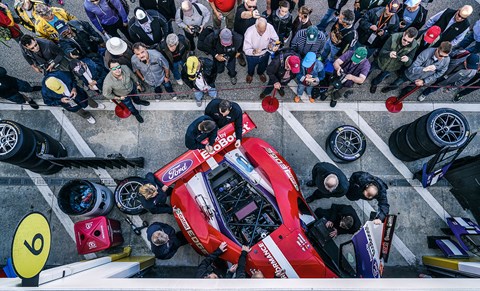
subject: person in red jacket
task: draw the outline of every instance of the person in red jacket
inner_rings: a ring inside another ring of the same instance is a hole
[[[0,2],[0,26],[3,27],[8,28],[11,34],[11,37],[17,41],[18,43],[20,38],[23,34],[21,31],[19,26],[15,23],[11,12],[6,4]]]

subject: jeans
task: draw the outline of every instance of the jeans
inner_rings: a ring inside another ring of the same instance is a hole
[[[381,71],[376,77],[372,79],[371,85],[375,85],[376,86],[378,85],[391,75],[391,72],[382,70]],[[376,60],[372,64],[370,72],[372,72],[376,69],[380,69]]]
[[[322,61],[325,63],[328,61],[329,61],[333,62],[336,55],[340,49],[332,43],[330,38],[328,38],[328,39],[321,54]]]
[[[24,104],[26,100],[25,99],[24,95],[20,93],[19,92],[32,92],[33,90],[32,86],[27,82],[23,80],[17,79],[16,80],[18,88],[18,92],[14,94],[10,96],[5,97],[5,99],[18,104]]]
[[[204,96],[205,92],[200,91],[196,91],[194,92],[194,96],[196,100],[197,101],[201,101]],[[208,91],[208,95],[213,98],[216,98],[217,96],[217,91],[215,87],[211,87]]]
[[[236,60],[235,56],[232,57],[230,57],[226,63],[225,65],[225,62],[221,62],[217,61],[214,57],[214,62],[216,66],[217,70],[217,73],[220,74],[224,72],[226,66],[228,73],[229,77],[234,77],[237,75],[236,68]]]
[[[266,53],[262,56],[246,56],[247,60],[247,74],[251,76],[253,76],[255,69],[255,68],[258,64],[257,70],[257,74],[261,75],[265,73],[268,63],[270,55],[269,53]]]
[[[480,52],[480,42],[475,41],[473,31],[469,32],[465,37],[458,45],[461,48],[463,48],[467,50],[472,54]],[[471,45],[473,41],[474,43],[475,44]]]
[[[154,88],[154,92],[157,93],[161,93],[163,92],[161,87],[163,84],[163,86],[168,93],[174,93],[174,91],[171,82],[166,82],[164,81],[163,83],[158,86]]]
[[[133,102],[136,103],[137,103],[140,101],[140,97],[138,96],[130,96],[132,97],[127,97],[123,100],[121,100],[121,104],[122,102],[130,111],[134,116],[139,115],[139,113],[135,106],[134,106]],[[128,95],[138,94],[137,93],[137,91],[135,87],[134,87],[130,93]]]
[[[233,7],[231,11],[227,12],[225,12],[219,11],[223,18],[224,18],[226,27],[232,30],[234,26],[234,23],[236,11],[236,7],[237,6]],[[214,13],[212,13],[213,26],[215,29],[219,29],[221,25],[221,21],[216,17]]]
[[[335,9],[329,8],[328,8],[326,13],[321,20],[317,27],[319,31],[325,31],[329,23],[335,21],[337,17],[334,15],[336,11]]]
[[[173,65],[172,72],[175,80],[180,80],[181,78],[181,71],[184,64],[183,60],[179,60],[181,61],[174,62]]]
[[[167,35],[170,34],[174,33],[172,22],[173,24],[174,20],[174,19],[169,20],[167,21],[168,29]]]
[[[310,98],[312,95],[313,86],[307,86],[299,82],[297,88],[297,94],[298,96],[302,96],[305,91]]]

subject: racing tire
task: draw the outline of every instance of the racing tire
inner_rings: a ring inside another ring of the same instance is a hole
[[[63,166],[56,165],[52,163],[51,164],[47,169],[40,171],[36,172],[39,174],[44,175],[51,175],[55,174],[63,169]]]
[[[353,126],[347,125],[342,126],[338,127],[328,136],[326,144],[327,151],[333,159],[333,157],[337,158],[339,163],[345,163],[352,162],[360,158],[364,153],[366,149],[366,139],[363,133],[357,128]]]
[[[24,162],[29,159],[34,155],[35,155],[36,141],[34,134],[32,130],[20,124],[10,120],[0,120],[0,161],[16,165],[18,163]]]
[[[325,148],[325,150],[328,156],[336,163],[346,163],[344,162],[346,161],[342,160],[335,155],[331,149],[329,144],[330,134],[326,141]]]
[[[144,183],[144,179],[137,177],[129,177],[119,182],[114,192],[114,196],[117,207],[120,211],[126,214],[131,215],[139,215],[145,213],[146,211],[138,197],[139,196],[138,189]]]
[[[420,118],[417,123],[415,129],[417,140],[421,146],[421,147],[427,151],[432,155],[433,155],[439,152],[440,148],[440,147],[436,146],[433,142],[431,142],[428,136],[427,129],[427,120],[430,113]]]
[[[442,108],[434,111],[429,115],[426,124],[427,135],[432,143],[441,148],[445,146],[449,146],[455,149],[460,147],[465,144],[470,134],[470,127],[468,122],[464,116],[459,112],[453,109],[446,108]]]
[[[19,165],[32,171],[38,173],[55,173],[59,171],[62,167],[60,166],[54,167],[51,166],[53,165],[50,161],[42,159],[41,155],[50,155],[56,157],[63,157],[67,156],[67,152],[65,147],[58,141],[53,138],[47,134],[33,129],[37,141],[36,148],[36,156],[32,157],[27,163]],[[57,167],[61,167],[60,169]]]
[[[401,153],[400,148],[397,142],[398,138],[398,133],[400,129],[401,128],[397,128],[390,136],[388,142],[389,148],[392,154],[398,159],[402,161],[406,161],[408,162],[413,161],[415,160],[406,155],[402,152]]]
[[[405,155],[408,156],[413,159],[417,160],[423,158],[424,156],[420,154],[414,149],[412,145],[409,141],[407,137],[407,132],[409,125],[410,124],[407,124],[400,127],[397,133],[396,142],[397,140],[397,146],[399,146],[399,150]]]
[[[406,133],[406,139],[407,141],[415,151],[416,152],[424,157],[428,157],[428,156],[432,155],[432,153],[424,148],[422,146],[418,140],[416,129],[418,123],[420,119],[417,119],[417,120],[409,124]]]

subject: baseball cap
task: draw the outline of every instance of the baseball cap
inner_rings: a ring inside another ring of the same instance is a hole
[[[400,8],[400,2],[399,4],[398,0],[395,0],[391,1],[388,7],[390,12],[391,13],[397,13]]]
[[[60,80],[55,77],[49,77],[45,82],[46,87],[57,94],[63,94],[65,91],[65,89],[63,85],[60,81]]]
[[[37,3],[39,4],[35,5],[35,11],[40,17],[44,17],[50,15],[52,13],[52,9],[48,6],[47,5],[42,3]]]
[[[367,57],[367,49],[364,47],[358,47],[354,52],[351,58],[352,62],[356,64],[358,64]]]
[[[186,64],[187,74],[190,80],[195,80],[199,64],[199,59],[195,56],[191,56],[187,58]]]
[[[299,57],[295,55],[292,55],[288,57],[288,64],[290,67],[292,73],[295,74],[299,73],[300,71],[300,59]]]
[[[233,42],[233,38],[232,33],[228,28],[225,28],[221,30],[219,37],[220,37],[220,41],[223,46],[231,46]]]
[[[306,68],[310,68],[314,63],[316,59],[316,54],[313,52],[308,52],[305,56],[302,62],[302,66]]]
[[[479,54],[471,54],[467,57],[466,62],[467,60],[467,68],[470,69],[477,69],[479,68],[480,58],[478,55]]]
[[[146,12],[143,8],[139,7],[137,7],[134,12],[135,16],[135,17],[139,22],[143,24],[144,23],[148,21],[148,18]]]
[[[54,23],[54,27],[57,31],[60,36],[63,32],[64,32],[68,30],[69,27],[68,26],[64,21],[60,20],[59,20]]]
[[[416,5],[420,3],[422,1],[420,0],[408,0],[404,2],[405,5],[411,7]]]
[[[431,26],[426,32],[424,36],[424,41],[428,43],[428,44],[432,44],[438,37],[441,33],[441,28],[438,26]]]
[[[313,25],[309,27],[308,27],[306,31],[307,38],[306,39],[307,43],[314,43],[317,41],[318,35],[319,32],[317,27]]]

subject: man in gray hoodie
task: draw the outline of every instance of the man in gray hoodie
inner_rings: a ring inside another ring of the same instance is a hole
[[[438,48],[429,48],[420,53],[411,66],[392,83],[381,90],[382,93],[386,93],[402,85],[403,83],[408,82],[408,85],[401,91],[400,96],[402,96],[411,90],[416,86],[421,87],[427,85],[431,85],[436,82],[436,80],[444,74],[447,70],[450,59],[449,55],[451,51],[452,47],[451,43],[447,41],[441,43]]]
[[[208,22],[210,21],[211,13],[205,6],[199,3],[192,3],[188,0],[186,0],[181,3],[181,7],[177,9],[175,17],[175,21],[179,27],[179,28],[183,29],[186,37],[190,43],[190,47],[191,51],[195,51],[196,47],[194,40],[203,30],[207,25]]]

